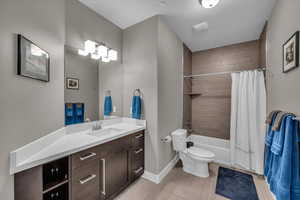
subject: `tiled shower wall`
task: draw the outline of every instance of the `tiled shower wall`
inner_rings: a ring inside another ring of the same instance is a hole
[[[188,130],[191,129],[192,111],[192,100],[190,95],[188,95],[192,90],[192,81],[189,79],[184,79],[183,90],[183,128]],[[183,49],[183,74],[186,75],[190,75],[192,72],[192,53],[184,44]]]
[[[190,109],[190,115],[188,111],[184,111],[184,123],[188,125],[191,121],[191,127],[194,134],[225,139],[230,139],[230,123],[231,101],[231,77],[229,73],[225,75],[219,75],[203,77],[191,80],[185,80],[185,93],[191,93],[188,95],[184,95],[185,109],[186,110]],[[250,70],[260,67],[260,41],[258,40],[207,50],[192,53],[192,74],[196,74],[220,72],[229,71]],[[190,73],[189,62],[186,61],[184,67],[186,75]],[[188,50],[185,56],[188,61],[189,57]],[[187,102],[191,102],[191,106],[190,108]]]

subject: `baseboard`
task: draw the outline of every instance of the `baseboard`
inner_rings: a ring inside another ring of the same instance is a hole
[[[232,165],[228,162],[223,161],[219,160],[215,160],[212,162],[219,165],[230,166]]]
[[[147,171],[146,170],[142,176],[142,178],[146,179],[157,184],[159,184],[160,183],[158,175],[155,174]]]
[[[143,178],[155,183],[158,184],[163,180],[174,167],[178,161],[179,159],[178,155],[176,155],[166,166],[159,174],[155,174],[151,172],[145,171],[143,175],[142,176]]]

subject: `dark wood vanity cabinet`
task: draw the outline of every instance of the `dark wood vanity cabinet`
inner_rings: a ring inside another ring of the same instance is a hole
[[[143,132],[139,132],[133,135],[132,134],[131,141],[132,145],[131,154],[131,162],[130,160],[131,166],[131,170],[130,174],[131,178],[130,177],[131,181],[134,181],[141,176],[144,172],[144,134]]]
[[[103,200],[112,199],[116,196],[144,173],[144,130],[140,132],[114,140],[110,142],[88,149],[59,160],[15,174],[15,199],[18,200],[90,200]],[[59,171],[62,175],[53,179],[49,184],[49,176],[45,175],[45,170],[49,170],[50,174],[57,169],[52,166],[57,166]],[[30,191],[29,195],[20,195],[26,191]]]

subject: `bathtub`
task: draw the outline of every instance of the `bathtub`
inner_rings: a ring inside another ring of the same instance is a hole
[[[194,146],[201,148],[206,149],[214,153],[215,155],[215,157],[214,162],[217,163],[226,165],[230,165],[230,142],[231,141],[222,139],[204,136],[196,135],[191,134],[187,139],[189,141],[193,142],[194,144]]]

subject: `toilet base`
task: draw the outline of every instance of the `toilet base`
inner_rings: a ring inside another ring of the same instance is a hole
[[[205,178],[209,177],[209,173],[208,162],[206,161],[197,160],[188,156],[183,153],[180,153],[180,159],[181,159],[183,164],[183,168],[184,172],[191,174],[198,177]]]

